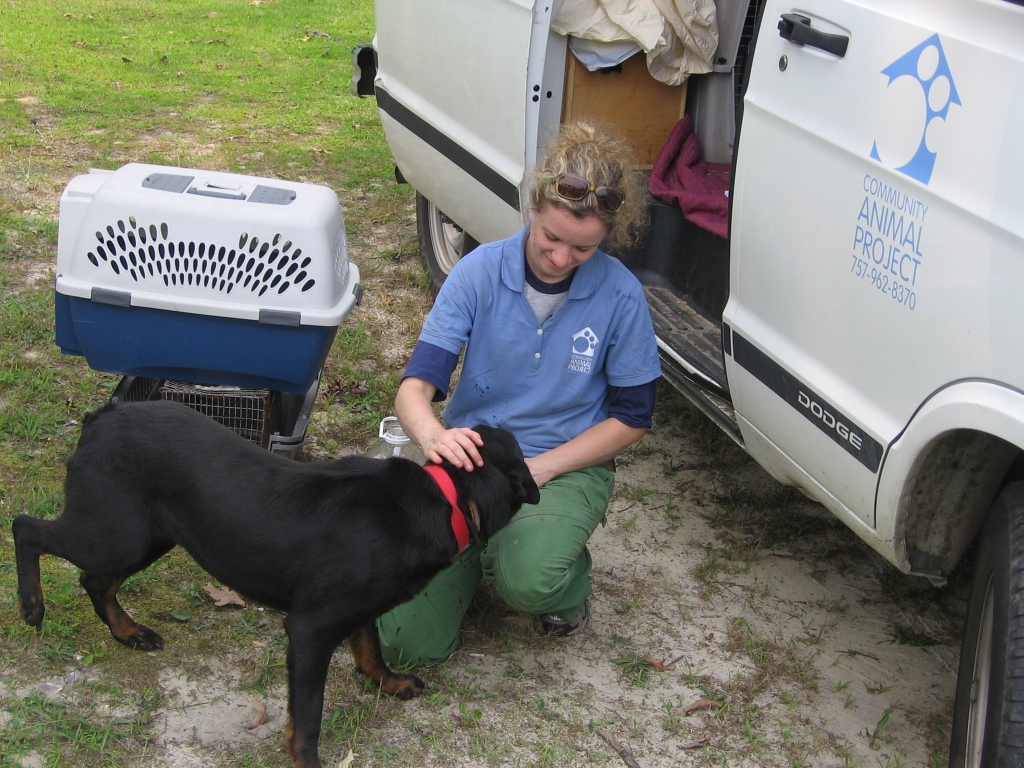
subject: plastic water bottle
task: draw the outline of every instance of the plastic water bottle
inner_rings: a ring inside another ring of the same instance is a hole
[[[412,460],[421,465],[425,464],[426,459],[420,448],[407,436],[398,421],[397,417],[389,416],[381,421],[379,429],[379,439],[367,450],[367,456],[374,458],[381,458],[400,457]]]

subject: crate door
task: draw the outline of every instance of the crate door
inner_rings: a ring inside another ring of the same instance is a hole
[[[405,178],[423,195],[482,242],[510,235],[523,225],[521,187],[524,173],[535,161],[539,123],[550,102],[561,100],[561,68],[554,83],[545,82],[545,65],[552,4],[527,0],[377,0],[376,7],[378,70],[376,93],[388,143]]]
[[[782,0],[765,5],[740,125],[732,221],[731,289],[725,319],[733,331],[729,378],[737,409],[753,442],[769,441],[831,495],[831,502],[873,525],[875,489],[885,451],[924,401],[952,381],[981,378],[1024,385],[1024,309],[1017,289],[1024,279],[1019,194],[1024,155],[1021,151],[1024,13],[1014,4],[981,2],[903,5],[877,0],[813,0],[797,9]],[[844,55],[784,39],[778,25],[790,22],[849,41]]]

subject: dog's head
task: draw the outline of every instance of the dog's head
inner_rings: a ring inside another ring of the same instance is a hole
[[[504,527],[523,504],[537,504],[540,499],[539,490],[526,463],[517,441],[508,430],[480,425],[473,428],[483,438],[484,444],[479,450],[485,465],[475,468],[472,472],[458,471],[452,475],[466,499],[467,512],[471,514],[484,542]]]

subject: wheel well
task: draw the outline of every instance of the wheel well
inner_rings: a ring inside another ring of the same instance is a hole
[[[907,503],[905,538],[907,556],[913,573],[943,578],[948,576],[982,526],[988,510],[1005,483],[1024,473],[1024,463],[1020,449],[998,437],[974,430],[956,430],[937,438],[918,459]]]

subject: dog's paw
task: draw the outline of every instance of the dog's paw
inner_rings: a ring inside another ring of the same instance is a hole
[[[425,685],[421,679],[414,675],[401,675],[396,682],[397,684],[392,695],[400,700],[405,701],[409,700],[420,693],[425,689]]]
[[[122,636],[114,635],[115,639],[130,648],[135,650],[146,651],[163,650],[163,640],[160,635],[147,627],[142,625],[136,625],[131,631]]]
[[[38,629],[41,627],[45,611],[45,607],[43,601],[34,597],[28,598],[23,597],[18,604],[20,614],[25,622],[29,625]]]

